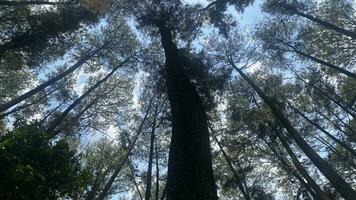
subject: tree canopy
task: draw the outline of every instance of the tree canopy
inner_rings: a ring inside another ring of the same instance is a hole
[[[160,0],[0,0],[0,199],[69,199],[102,200],[106,199],[173,200],[215,200],[219,199],[272,200],[284,199],[351,200],[356,198],[356,6],[352,0]]]

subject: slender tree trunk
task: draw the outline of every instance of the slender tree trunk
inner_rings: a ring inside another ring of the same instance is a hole
[[[221,144],[218,140],[216,136],[214,131],[210,125],[209,128],[212,134],[213,138],[218,145],[231,171],[232,172],[236,182],[237,182],[239,189],[243,195],[246,200],[250,200],[251,198],[247,192],[247,188],[244,188],[243,184],[242,184],[243,182],[239,176],[237,172],[233,166],[230,158],[227,154],[223,148]]]
[[[307,85],[311,85],[310,86],[318,91],[327,98],[331,101],[333,102],[341,108],[355,119],[356,119],[356,114],[351,111],[346,107],[343,105],[338,101],[331,97],[325,92],[321,89],[313,84],[309,83],[306,81],[296,73],[293,69],[289,68],[295,75],[297,79],[301,81]]]
[[[161,36],[161,41],[165,52],[166,62],[166,67],[165,65],[167,90],[172,112],[172,134],[169,157],[167,185],[167,194],[169,200],[217,200],[217,194],[213,172],[210,148],[209,133],[207,123],[207,117],[204,106],[195,86],[191,82],[184,68],[185,67],[182,61],[179,57],[178,49],[172,40],[171,32],[166,26],[164,21],[157,20],[156,25],[159,29]]]
[[[301,174],[306,180],[309,186],[314,190],[318,197],[318,199],[326,200],[330,200],[330,199],[322,189],[321,191],[321,189],[309,174],[307,171],[300,162],[297,157],[289,146],[288,142],[286,141],[281,132],[275,129],[277,128],[272,127],[276,134],[278,138],[281,142],[283,146],[284,147],[291,158],[293,163]]]
[[[155,162],[156,168],[156,185],[155,196],[155,200],[159,200],[159,185],[160,187],[159,180],[159,162],[158,147],[157,139],[156,138],[155,145],[155,152],[156,160],[155,158],[156,164]]]
[[[19,106],[7,112],[2,114],[0,112],[0,119],[5,118],[3,117],[7,117],[6,116],[21,110],[36,104],[43,100],[44,99],[49,95],[56,91],[56,90],[57,89],[53,90],[47,93],[39,98],[33,102]]]
[[[128,162],[132,178],[133,183],[136,189],[139,196],[140,200],[143,200],[143,198],[137,183],[136,180],[134,170],[132,166],[132,164],[130,158],[128,158]]]
[[[53,121],[47,129],[47,133],[52,134],[57,126],[58,126],[71,110],[77,105],[86,97],[103,83],[113,75],[115,71],[116,71],[129,61],[133,56],[131,56],[127,58],[117,66],[108,74],[102,79],[100,80],[95,84],[91,87],[83,94],[77,99],[62,113]]]
[[[317,194],[316,194],[312,188],[312,186],[306,182],[305,181],[298,173],[295,169],[296,168],[291,167],[288,163],[276,150],[267,140],[262,137],[260,137],[265,143],[272,151],[277,157],[280,162],[281,162],[283,167],[285,168],[286,172],[292,171],[293,176],[299,180],[300,184],[304,186],[313,197],[313,199],[318,200],[320,199]]]
[[[111,89],[110,88],[107,92],[103,93],[101,93],[98,95],[85,106],[74,118],[74,120],[77,120],[78,119],[87,111],[93,106],[98,103],[98,102],[100,99],[104,99],[108,95],[111,93]],[[115,87],[117,87],[116,85]]]
[[[315,199],[326,200],[330,200],[330,199],[326,194],[312,178],[299,161],[291,149],[290,149],[288,144],[284,138],[282,138],[283,142],[282,143],[283,147],[287,150],[288,155],[290,156],[295,167],[297,168],[298,172],[293,168],[290,167],[281,155],[280,156],[270,143],[261,136],[260,138],[261,138],[274,153],[279,159],[286,168],[291,168],[292,171],[294,176],[302,183],[300,184],[304,184],[306,188],[313,197]],[[278,138],[283,137],[279,131],[274,127],[272,123],[268,122],[267,121],[268,126],[272,128],[272,129],[276,134]],[[256,106],[260,107],[256,100],[255,102]],[[304,178],[303,180],[298,173],[299,172]],[[285,145],[286,145],[288,146],[286,148]],[[304,180],[305,178],[306,182]]]
[[[314,111],[319,115],[329,122],[331,124],[337,129],[341,132],[345,134],[345,135],[349,135],[348,134],[345,130],[343,130],[341,126],[333,121],[324,114],[319,111],[316,110],[314,106]]]
[[[325,82],[321,79],[319,79],[319,82],[323,84],[326,88],[329,94],[330,92],[331,96],[335,96],[337,100],[341,102],[344,105],[353,112],[356,113],[356,109],[351,106],[354,104],[352,100],[348,102],[344,102],[346,101],[335,91]]]
[[[26,99],[30,97],[61,79],[65,77],[70,74],[82,65],[87,61],[93,56],[99,52],[109,44],[105,43],[104,45],[88,54],[81,59],[68,69],[62,73],[51,79],[41,84],[33,89],[10,101],[6,103],[0,105],[0,112],[2,112],[21,102]]]
[[[153,158],[154,142],[155,138],[156,122],[157,113],[158,109],[158,105],[157,105],[154,112],[153,121],[151,129],[150,140],[150,146],[148,164],[147,174],[146,183],[145,200],[150,200],[151,196],[152,178],[152,168]]]
[[[59,104],[45,116],[39,123],[39,124],[43,125],[44,122],[56,111],[64,104],[65,104],[66,101],[64,101]]]
[[[263,100],[270,108],[275,117],[276,117],[287,130],[290,136],[295,140],[298,145],[321,172],[331,183],[344,199],[351,200],[356,196],[356,193],[350,185],[339,175],[337,173],[333,168],[333,167],[317,154],[314,150],[304,139],[292,125],[289,121],[283,114],[275,105],[251,79],[250,79],[231,61],[230,63],[236,71],[240,74],[243,79],[248,82],[250,86],[254,89]]]
[[[356,151],[340,140],[327,131],[322,127],[318,124],[309,119],[307,116],[296,108],[289,102],[285,99],[285,102],[296,112],[300,115],[311,124],[317,128],[321,131],[331,139],[335,142],[337,143],[352,154],[355,158],[356,156]]]
[[[141,134],[143,127],[147,119],[149,113],[151,109],[154,98],[155,99],[153,94],[150,101],[144,117],[141,122],[137,130],[137,132],[129,146],[125,155],[121,160],[121,162],[120,162],[112,175],[105,185],[103,189],[99,195],[97,199],[98,200],[103,200],[108,194],[108,192],[115,180],[117,176],[120,172],[124,165],[128,159],[140,134]]]
[[[328,29],[333,30],[337,32],[350,37],[354,39],[356,39],[356,33],[352,31],[348,30],[345,29],[333,24],[313,16],[299,11],[295,8],[289,5],[280,2],[276,3],[285,9],[293,13],[306,18]]]
[[[320,59],[309,54],[302,52],[304,51],[299,50],[295,47],[279,39],[277,39],[278,41],[291,48],[293,53],[294,52],[297,53],[297,54],[307,58],[315,62],[326,66],[336,71],[344,74],[354,79],[356,79],[356,74],[347,70],[337,66],[331,63]]]
[[[100,98],[103,98],[103,96],[99,95],[96,97],[85,106],[85,107],[73,118],[78,119],[89,109],[97,103]]]

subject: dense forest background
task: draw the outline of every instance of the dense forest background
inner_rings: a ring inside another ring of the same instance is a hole
[[[222,199],[269,200],[287,199],[304,200],[312,199],[319,200],[356,199],[356,1],[350,0],[105,0],[0,0],[0,199],[73,199],[204,200]]]

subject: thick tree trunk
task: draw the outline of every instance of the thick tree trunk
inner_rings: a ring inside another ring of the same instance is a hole
[[[207,122],[207,117],[204,106],[195,86],[191,82],[184,68],[182,60],[179,57],[178,49],[172,40],[171,33],[162,20],[156,23],[161,35],[161,41],[165,52],[166,60],[166,76],[167,90],[172,112],[172,135],[170,148],[168,168],[167,193],[169,200],[217,200],[217,195],[215,180],[213,174],[210,147],[209,134]]]
[[[284,115],[275,105],[251,79],[243,73],[241,69],[240,69],[231,61],[230,63],[233,67],[249,84],[258,94],[263,100],[270,108],[273,114],[287,130],[290,137],[294,139],[298,145],[304,152],[308,157],[320,171],[331,183],[344,199],[351,200],[356,196],[356,193],[350,185],[334,170],[332,166],[317,154],[314,150],[304,139],[292,125],[289,121]]]
[[[278,1],[278,5],[279,5],[285,9],[293,13],[306,18],[318,24],[323,26],[328,29],[333,30],[337,32],[350,37],[354,39],[356,39],[356,33],[345,29],[318,18],[313,16],[299,11],[295,8],[289,5],[279,2]]]
[[[62,73],[55,77],[41,84],[33,89],[10,101],[6,103],[0,105],[0,112],[2,112],[21,102],[30,97],[61,79],[65,77],[70,74],[82,65],[93,56],[99,52],[109,44],[105,43],[104,45],[88,54],[81,59],[72,66]]]

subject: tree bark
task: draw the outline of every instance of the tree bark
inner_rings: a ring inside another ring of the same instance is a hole
[[[155,25],[158,27],[161,37],[161,42],[164,49],[166,60],[166,64],[165,68],[166,74],[167,91],[171,107],[172,117],[172,134],[169,157],[167,185],[167,196],[169,200],[217,200],[217,194],[215,182],[212,168],[212,164],[210,148],[209,134],[207,122],[207,117],[204,106],[195,86],[191,82],[184,68],[190,66],[183,66],[186,64],[179,57],[178,49],[172,40],[171,31],[166,25],[163,20],[157,20]]]
[[[167,194],[167,183],[165,186],[161,197],[160,200],[164,200],[168,198],[166,198]]]
[[[263,100],[270,108],[273,114],[281,123],[287,130],[290,137],[294,139],[298,145],[304,152],[308,157],[321,172],[331,183],[344,199],[351,200],[356,196],[356,193],[350,185],[339,175],[337,173],[333,168],[333,167],[317,154],[314,150],[304,139],[292,125],[289,121],[283,114],[275,105],[254,82],[250,79],[231,61],[229,62],[233,67],[241,76],[244,80],[248,82],[250,86],[254,89]]]

